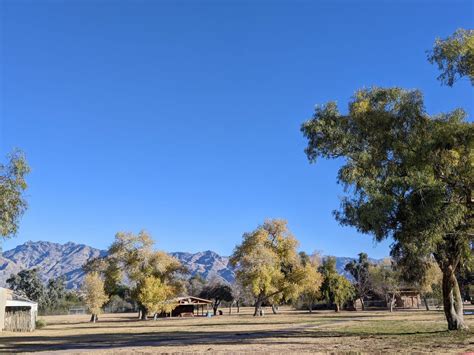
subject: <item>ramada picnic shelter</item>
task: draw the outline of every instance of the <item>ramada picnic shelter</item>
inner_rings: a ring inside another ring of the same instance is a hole
[[[209,306],[212,305],[212,301],[192,296],[185,296],[183,297],[179,297],[175,299],[177,306],[173,310],[171,314],[173,316],[177,316],[184,317],[188,316],[192,317],[202,315],[200,316],[205,316],[209,310]]]

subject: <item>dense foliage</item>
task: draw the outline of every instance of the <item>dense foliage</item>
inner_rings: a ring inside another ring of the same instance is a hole
[[[8,158],[8,164],[0,164],[0,238],[8,238],[15,235],[18,230],[19,220],[26,209],[27,205],[24,195],[27,185],[25,178],[30,170],[24,155],[21,151],[15,150]]]
[[[432,63],[436,63],[441,73],[438,79],[445,84],[452,86],[459,79],[467,76],[474,86],[474,30],[458,29],[455,33],[445,39],[436,39],[433,50],[429,52],[428,60]]]
[[[212,283],[205,286],[199,295],[199,297],[212,300],[212,306],[214,315],[217,315],[218,306],[219,307],[223,301],[228,302],[233,301],[233,296],[232,289],[229,285],[221,283]]]
[[[136,235],[132,233],[117,233],[114,242],[109,248],[106,257],[93,259],[84,266],[85,272],[98,272],[103,276],[106,293],[110,296],[115,294],[122,289],[126,280],[130,283],[132,299],[140,304],[142,319],[146,319],[148,313],[155,314],[154,310],[159,308],[158,304],[168,312],[170,312],[168,302],[165,307],[162,298],[155,305],[147,295],[154,293],[160,293],[160,297],[165,294],[167,301],[179,295],[186,288],[181,276],[186,271],[179,261],[162,251],[157,251],[153,249],[154,242],[148,233],[142,231]],[[152,305],[153,310],[147,308]]]
[[[326,257],[323,262],[320,268],[323,279],[321,290],[323,296],[326,300],[328,306],[333,306],[336,312],[337,312],[343,307],[345,303],[353,298],[355,294],[355,291],[353,286],[348,279],[338,273],[336,267],[336,261],[334,257]]]
[[[316,108],[313,118],[303,124],[302,130],[309,143],[305,152],[312,163],[319,157],[328,158],[344,158],[345,162],[338,172],[338,182],[343,184],[348,194],[342,201],[342,208],[334,214],[341,224],[355,226],[360,232],[372,234],[376,240],[394,238],[392,253],[399,263],[412,265],[411,269],[424,268],[430,255],[434,256],[443,273],[445,310],[450,330],[463,328],[462,303],[455,274],[460,264],[470,258],[469,243],[472,237],[474,220],[472,189],[474,185],[474,125],[466,121],[466,113],[459,109],[446,114],[430,116],[425,112],[423,98],[419,91],[396,88],[372,88],[358,91],[349,105],[348,114],[341,114],[334,102]]]
[[[304,269],[296,250],[298,242],[288,229],[286,221],[276,219],[267,221],[252,232],[243,234],[243,243],[236,247],[230,261],[236,269],[236,276],[240,283],[252,293],[255,299],[255,315],[259,315],[263,303],[277,304],[282,301],[297,297],[300,293],[300,288],[305,276]]]
[[[84,302],[89,310],[92,316],[91,321],[95,323],[98,319],[98,315],[102,313],[102,308],[105,303],[109,300],[109,296],[106,293],[104,287],[104,283],[100,276],[97,272],[93,272],[86,275],[82,288],[83,292],[83,296]]]
[[[38,309],[41,314],[64,314],[68,312],[69,307],[81,304],[79,296],[72,290],[66,290],[64,277],[49,279],[45,285],[39,276],[38,269],[31,269],[27,270],[23,270],[13,276],[13,274],[6,280],[8,287],[18,294],[38,303]]]
[[[355,284],[356,296],[360,299],[361,303],[362,309],[364,309],[364,298],[369,294],[371,286],[370,284],[369,269],[370,265],[367,253],[359,253],[358,260],[354,260],[345,265],[345,271],[349,272],[355,280]]]

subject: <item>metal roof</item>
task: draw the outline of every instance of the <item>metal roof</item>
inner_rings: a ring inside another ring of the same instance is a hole
[[[205,299],[193,296],[183,296],[185,297],[181,297],[175,298],[175,300],[178,304],[183,305],[195,305],[212,304],[212,301],[210,300]]]

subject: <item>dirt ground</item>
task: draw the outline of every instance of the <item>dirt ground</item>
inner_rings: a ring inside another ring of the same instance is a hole
[[[32,333],[0,333],[0,352],[22,352],[41,351],[72,354],[77,353],[88,353],[109,354],[137,352],[145,353],[212,352],[240,353],[244,352],[255,353],[280,352],[310,352],[314,353],[331,352],[377,353],[400,352],[441,353],[461,353],[474,352],[474,315],[465,315],[470,330],[465,332],[446,332],[446,325],[442,311],[398,311],[391,314],[387,311],[369,312],[342,312],[338,314],[327,311],[308,313],[283,308],[278,315],[269,314],[269,308],[265,317],[254,318],[251,314],[251,309],[243,309],[240,314],[229,315],[225,309],[223,316],[208,318],[203,317],[162,319],[145,321],[139,321],[134,314],[109,314],[101,315],[97,324],[88,323],[89,315],[52,316],[40,317],[46,321],[47,326]]]

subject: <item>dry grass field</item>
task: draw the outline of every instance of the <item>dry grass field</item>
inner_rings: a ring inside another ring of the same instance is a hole
[[[276,352],[347,352],[362,353],[373,352],[384,353],[397,351],[427,353],[459,353],[474,352],[474,315],[467,315],[466,318],[471,330],[466,332],[448,332],[442,312],[438,311],[398,311],[391,314],[385,311],[375,312],[342,312],[338,314],[326,311],[311,313],[294,311],[290,309],[282,309],[279,315],[268,314],[262,318],[253,318],[250,309],[244,309],[241,313],[210,318],[179,318],[142,321],[137,320],[134,314],[103,314],[97,324],[88,323],[88,315],[70,316],[54,316],[40,317],[48,323],[45,327],[32,333],[0,333],[0,352],[25,352],[36,351],[59,352],[70,354],[77,353],[123,353],[138,352],[143,353],[210,352],[249,352],[253,353]]]

